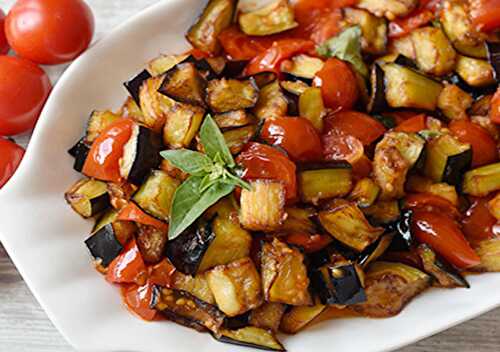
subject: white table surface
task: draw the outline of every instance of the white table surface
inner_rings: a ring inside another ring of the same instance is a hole
[[[64,340],[48,319],[26,286],[0,244],[0,352],[55,352],[62,351],[69,352],[74,350]],[[408,347],[402,349],[398,352],[495,352],[500,351],[500,309],[498,309],[447,331]],[[156,2],[155,0],[87,0],[88,4],[92,7],[96,21],[96,38],[100,38],[115,27],[142,9]],[[46,68],[54,84],[65,67],[58,66]],[[13,4],[15,0],[0,0],[0,8],[7,12],[8,8]],[[29,141],[29,135],[16,138],[19,143],[24,144]],[[498,291],[491,294],[500,294]]]

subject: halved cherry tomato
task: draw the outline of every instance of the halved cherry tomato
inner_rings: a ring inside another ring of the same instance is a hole
[[[129,310],[133,313],[137,315],[141,318],[147,321],[154,321],[157,314],[157,310],[150,308],[151,301],[152,301],[154,285],[149,282],[143,285],[139,285],[133,284],[123,285],[121,289],[122,297],[123,301]]]
[[[353,136],[344,134],[343,132],[335,129],[333,129],[322,136],[323,148],[323,155],[326,160],[340,161],[344,160],[352,164],[358,161],[364,154],[364,147],[360,140]]]
[[[356,162],[351,163],[353,177],[357,180],[362,178],[369,177],[372,171],[373,167],[372,162],[367,156],[363,154],[362,157],[355,161]]]
[[[358,98],[358,94],[357,80],[355,75],[347,63],[341,60],[334,58],[330,58],[325,63],[323,67],[316,75],[313,81],[313,86],[321,88],[325,105],[333,110],[347,110],[352,108]]]
[[[403,121],[396,126],[393,130],[399,132],[416,133],[420,131],[425,129],[426,127],[427,118],[425,114],[419,114]]]
[[[105,181],[120,182],[121,178],[119,167],[119,160],[123,155],[123,147],[130,138],[134,122],[129,119],[119,119],[113,123],[101,133],[93,143],[83,168],[83,174],[90,177]]]
[[[386,131],[384,125],[370,116],[360,112],[352,111],[341,111],[326,118],[324,130],[327,133],[333,130],[338,131],[345,135],[350,135],[355,137],[361,141],[364,146],[369,145],[382,136]]]
[[[472,242],[477,242],[495,237],[496,234],[494,230],[497,220],[490,212],[488,206],[489,198],[477,198],[473,200],[471,205],[465,214],[465,216],[462,221],[462,229],[468,240]]]
[[[231,60],[251,60],[258,55],[270,48],[274,41],[275,41],[274,36],[269,36],[261,37],[249,36],[244,33],[236,26],[232,26],[222,31],[218,38],[224,50]]]
[[[149,282],[153,284],[158,285],[165,287],[169,287],[171,286],[173,274],[176,272],[176,269],[167,258],[165,258],[157,264],[150,268],[149,277]]]
[[[397,125],[398,125],[409,119],[418,115],[420,115],[420,113],[414,111],[406,110],[404,111],[389,111],[382,113],[382,115],[387,116],[393,117],[396,124]]]
[[[5,25],[4,27],[5,20],[5,16],[4,12],[0,8],[0,55],[6,55],[9,50],[9,45],[6,38],[5,33]]]
[[[403,18],[399,18],[389,23],[389,28],[388,34],[389,38],[396,38],[404,36],[410,33],[414,30],[428,23],[433,20],[438,12],[441,1],[439,0],[420,0],[418,8],[411,13],[407,16]]]
[[[15,172],[21,161],[23,157],[25,152],[23,148],[11,141],[6,139],[0,138],[0,188],[2,188],[12,176]]]
[[[253,75],[262,72],[274,72],[279,75],[280,71],[280,66],[281,62],[295,55],[308,52],[314,49],[314,44],[311,40],[295,39],[283,39],[274,42],[270,48],[253,58],[245,69],[245,75]]]
[[[495,162],[498,158],[497,146],[495,141],[488,132],[488,131],[479,125],[466,120],[462,120],[458,121],[453,121],[449,124],[449,128],[452,134],[457,137],[460,142],[471,144],[473,156],[472,165],[473,167],[477,167]]]
[[[470,8],[470,14],[472,21],[477,27],[480,31],[488,31],[498,29],[500,26],[500,0],[469,0]]]
[[[118,215],[117,220],[128,221],[133,221],[141,224],[148,225],[152,226],[156,228],[164,231],[168,231],[168,225],[165,223],[147,214],[143,211],[133,202],[129,202],[129,204],[121,209]]]
[[[10,10],[6,19],[6,36],[11,47],[20,56],[40,64],[57,64],[69,61],[75,58],[87,48],[91,41],[94,29],[94,19],[90,8],[83,0],[18,0]]]
[[[468,243],[456,222],[448,216],[431,212],[418,210],[414,212],[412,220],[412,232],[419,241],[427,244],[448,262],[460,269],[466,269],[480,264],[481,260]]]
[[[262,127],[261,138],[270,144],[282,147],[290,156],[293,161],[317,161],[322,159],[322,147],[320,137],[311,122],[307,119],[300,117],[280,117],[272,119],[267,119]]]
[[[133,239],[126,246],[121,254],[112,261],[108,268],[108,271],[106,275],[106,281],[113,283],[135,283],[139,285],[145,284],[147,277],[147,270],[143,259],[135,239]]]
[[[6,136],[19,134],[28,131],[34,127],[51,89],[50,80],[44,71],[35,64],[25,59],[9,56],[0,56],[0,135]]]
[[[317,234],[313,235],[304,233],[294,233],[286,236],[284,241],[290,244],[295,245],[303,248],[306,253],[310,253],[318,251],[322,249],[332,242],[332,237],[328,235],[323,235]]]
[[[405,198],[405,203],[404,207],[407,209],[420,210],[428,211],[446,215],[456,219],[460,218],[460,213],[452,203],[448,200],[439,196],[429,193],[415,193],[411,194],[407,194]]]
[[[243,167],[242,178],[246,180],[268,179],[281,181],[285,184],[287,202],[291,202],[297,198],[296,171],[296,166],[285,154],[270,146],[258,143],[250,142],[244,149],[237,158],[236,162]]]
[[[500,87],[499,87],[493,97],[491,101],[491,106],[489,114],[490,118],[491,121],[496,124],[500,124]]]

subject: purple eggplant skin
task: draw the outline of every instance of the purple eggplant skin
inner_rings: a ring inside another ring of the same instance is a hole
[[[143,126],[138,126],[139,130],[135,144],[135,152],[133,164],[126,179],[131,183],[137,185],[144,183],[145,179],[149,174],[151,170],[156,168],[160,165],[161,161],[160,151],[163,150],[163,147],[160,136],[155,133],[150,129]]]
[[[89,238],[84,241],[89,250],[91,254],[100,264],[104,268],[108,267],[111,262],[120,254],[123,249],[123,247],[116,237],[114,231],[112,224],[107,224],[89,237]]]
[[[68,154],[75,158],[74,159],[73,169],[78,172],[82,172],[84,164],[87,158],[90,148],[84,141],[85,138],[83,137],[71,148],[68,150]]]
[[[138,106],[140,106],[140,102],[139,93],[141,87],[144,82],[145,81],[153,77],[151,75],[147,70],[143,70],[133,78],[126,82],[124,82],[124,85],[127,90]]]
[[[371,95],[369,103],[367,109],[369,113],[373,114],[382,112],[387,109],[388,104],[387,103],[385,95],[385,75],[383,70],[378,64],[374,64],[371,75]]]
[[[494,72],[495,79],[497,84],[500,84],[500,43],[487,42],[486,47],[487,47],[488,59],[489,62],[493,68]]]

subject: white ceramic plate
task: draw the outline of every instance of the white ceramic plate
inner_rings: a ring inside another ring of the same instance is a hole
[[[161,52],[180,53],[188,47],[182,37],[203,6],[203,0],[173,0],[161,2],[136,16],[97,44],[72,64],[58,83],[45,107],[22,164],[14,177],[0,193],[0,224],[1,240],[27,283],[55,325],[72,345],[80,350],[125,351],[192,351],[205,352],[240,351],[238,347],[216,343],[209,336],[167,322],[147,323],[135,318],[122,306],[118,291],[93,270],[84,242],[93,224],[82,220],[72,212],[63,199],[63,193],[79,176],[71,169],[72,161],[65,151],[80,137],[90,110],[119,106],[127,94],[121,84],[141,69],[146,62]],[[448,328],[500,305],[500,275],[488,274],[470,278],[472,289],[442,290],[431,290],[415,300],[397,317],[385,320],[350,319],[325,322],[295,336],[283,338],[289,351],[356,351],[371,352],[392,350]]]

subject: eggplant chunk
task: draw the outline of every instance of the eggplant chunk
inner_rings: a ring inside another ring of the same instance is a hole
[[[215,335],[216,339],[221,342],[264,350],[271,351],[285,351],[284,348],[274,335],[274,334],[264,329],[250,326],[235,330],[222,329],[219,335]]]
[[[298,249],[290,247],[276,238],[270,243],[264,243],[262,247],[261,260],[261,271],[263,288],[266,301],[271,302],[275,302],[298,306],[311,304],[312,300],[309,291],[309,279],[307,273],[307,269],[304,263],[304,256]]]
[[[239,219],[243,227],[250,230],[259,231],[270,231],[279,229],[286,218],[285,210],[285,189],[282,183],[265,180],[260,180],[251,182],[251,190],[242,190],[240,199],[241,207]]]
[[[261,328],[277,332],[279,328],[281,320],[286,308],[285,304],[277,303],[265,303],[257,308],[251,311],[249,321],[250,325]]]
[[[140,121],[144,119],[144,115],[139,106],[136,102],[132,97],[127,97],[126,101],[123,104],[120,109],[119,114],[119,115],[133,119],[135,121]]]
[[[196,276],[186,275],[176,270],[172,277],[172,281],[171,285],[173,289],[184,291],[189,293],[201,300],[208,303],[212,304],[216,303],[212,292],[209,287],[207,278],[205,274],[197,274]]]
[[[280,87],[287,93],[297,96],[299,96],[305,92],[308,88],[311,88],[310,85],[301,80],[287,80],[279,82]],[[318,88],[317,89],[321,91],[321,90],[322,89]]]
[[[498,194],[490,200],[489,201],[488,203],[489,211],[497,220],[500,220],[500,193],[496,193]]]
[[[476,244],[475,244],[474,248],[476,252],[481,259],[481,263],[476,267],[472,268],[473,271],[486,272],[500,272],[500,238],[494,238],[492,239],[484,240]]]
[[[416,8],[418,4],[418,0],[360,0],[357,5],[357,7],[368,10],[370,12],[379,17],[385,16],[388,20],[392,21],[397,17],[404,17],[412,12]]]
[[[230,26],[233,18],[236,6],[236,0],[210,0],[197,21],[189,30],[186,36],[187,40],[196,48],[202,51],[215,54],[220,50],[220,45],[218,41],[219,34],[226,28]]]
[[[432,27],[423,27],[412,31],[412,40],[414,44],[417,65],[423,72],[437,76],[441,76],[452,72],[455,65],[456,53],[448,39],[440,28]]]
[[[395,132],[390,132],[385,134],[383,139],[376,145],[373,167],[373,172],[377,183],[381,190],[380,199],[385,200],[396,198],[400,198],[404,196],[404,185],[407,173],[419,159],[424,149],[425,141],[417,135],[413,133]]]
[[[321,89],[316,87],[310,87],[312,88],[307,88],[300,94],[299,99],[299,116],[303,117],[308,119],[318,131],[323,131],[323,119],[326,115],[326,109],[323,101]]]
[[[250,125],[243,127],[234,129],[224,132],[223,134],[226,144],[233,155],[239,154],[244,147],[256,134],[258,129],[256,125]]]
[[[319,212],[319,219],[322,225],[329,234],[336,239],[341,242],[359,252],[363,251],[367,247],[378,239],[380,235],[384,232],[384,228],[375,227],[371,226],[359,208],[353,203],[340,199],[336,199],[328,210]]]
[[[170,98],[158,92],[159,89],[163,81],[163,76],[158,76],[146,80],[140,88],[139,95],[139,102],[142,115],[135,116],[134,120],[152,129],[156,132],[160,132],[165,124],[170,109],[173,108],[176,102]]]
[[[261,36],[265,36],[282,32],[289,30],[298,26],[298,24],[295,20],[292,6],[288,0],[273,0],[267,5],[254,11],[243,13],[240,14],[238,19],[240,28],[246,35]]]
[[[281,89],[280,85],[278,81],[274,81],[261,89],[259,97],[256,105],[253,111],[256,117],[261,120],[264,119],[270,119],[278,117],[286,116],[288,111],[288,101],[285,95]]]
[[[236,111],[231,111],[224,113],[215,115],[213,118],[216,123],[217,123],[218,127],[222,129],[231,128],[243,127],[247,125],[255,123],[254,117],[250,114],[243,110],[234,110]]]
[[[383,66],[385,81],[385,97],[389,106],[393,108],[412,108],[423,109],[432,111],[435,110],[442,88],[441,84],[409,68],[393,63],[388,63]]]
[[[464,120],[468,118],[467,109],[472,105],[473,99],[469,94],[458,87],[457,85],[445,83],[444,87],[439,96],[437,106],[448,119],[453,120]]]
[[[424,273],[412,267],[399,263],[375,262],[370,265],[366,273],[365,282],[365,290],[367,297],[367,302],[358,304],[351,306],[355,311],[369,317],[380,318],[395,316],[399,313],[410,300],[429,287],[431,281],[431,277]]]
[[[304,80],[307,82],[311,82],[319,71],[323,68],[324,64],[323,60],[303,54],[295,56],[290,60],[285,60],[281,65],[281,71],[286,74],[292,76],[292,78],[299,80]]]
[[[394,55],[400,54],[412,60],[416,60],[416,54],[411,34],[409,34],[399,38],[393,38],[389,43],[388,48],[388,52]]]
[[[102,227],[95,232],[88,238],[84,241],[86,245],[97,264],[105,268],[120,254],[123,249],[123,246],[115,235],[115,231],[111,223]]]
[[[475,87],[483,87],[495,84],[495,81],[493,67],[485,60],[484,60],[458,55],[455,70],[458,75],[470,86]]]
[[[480,167],[465,173],[463,182],[462,187],[463,192],[472,196],[481,197],[485,196],[494,191],[500,190],[500,163],[492,164]]]
[[[186,104],[176,103],[169,111],[166,116],[167,116],[166,124],[164,125],[163,134],[163,140],[164,144],[172,148],[177,149],[185,147],[188,147],[198,131],[205,115],[205,110],[200,107]]]
[[[302,201],[309,203],[316,203],[320,200],[338,197],[342,197],[348,194],[352,188],[352,168],[338,168],[301,171],[298,176],[298,183]]]
[[[85,142],[85,138],[83,137],[72,147],[68,150],[68,154],[69,154],[74,158],[73,169],[76,171],[81,173],[83,169],[85,162],[90,151],[90,146],[86,143]]]
[[[75,212],[76,212],[84,218],[89,218],[96,215],[106,209],[110,204],[110,198],[107,189],[106,183],[97,180],[89,179],[82,179],[72,186],[65,194],[65,199]]]
[[[139,224],[138,227],[137,240],[137,244],[142,256],[144,260],[148,263],[154,264],[159,262],[163,257],[165,248],[168,238],[167,232],[158,229],[152,226]]]
[[[247,257],[226,265],[221,265],[214,268],[207,272],[207,278],[208,284],[213,294],[218,307],[223,312],[229,317],[233,317],[244,313],[260,306],[263,301],[260,276],[256,269],[254,264],[251,259]]]
[[[436,279],[435,285],[439,287],[449,288],[464,287],[469,288],[470,286],[464,277],[455,269],[446,263],[441,261],[433,250],[428,245],[423,244],[418,247],[417,252],[422,261],[424,271]]]
[[[163,94],[179,102],[198,106],[205,107],[205,91],[207,84],[206,80],[201,75],[196,68],[194,63],[186,62],[177,65],[166,73],[162,83],[158,91]]]
[[[128,81],[124,83],[125,88],[126,88],[130,95],[136,102],[138,105],[140,101],[139,92],[145,81],[149,80],[152,77],[147,70],[143,70],[138,74],[134,77]]]
[[[154,307],[170,320],[182,325],[192,328],[201,332],[208,330],[214,333],[218,333],[224,321],[224,314],[214,306],[201,300],[187,292],[183,291],[157,287],[154,296],[153,303]]]
[[[250,108],[254,107],[257,102],[259,95],[259,90],[252,79],[244,81],[233,79],[210,80],[207,88],[207,103],[214,112],[221,113],[230,111]]]
[[[289,311],[285,313],[282,319],[280,327],[280,331],[289,334],[294,334],[300,331],[304,328],[323,312],[326,308],[326,306],[321,304],[317,304],[313,306],[298,306],[292,307]]]
[[[303,233],[312,234],[316,232],[316,225],[312,218],[316,215],[316,211],[312,208],[286,208],[285,210],[287,217],[279,231],[287,233]]]
[[[114,209],[110,209],[101,216],[94,227],[93,234],[95,234],[108,225],[109,225],[106,230],[114,235],[114,236],[124,248],[128,242],[137,231],[137,226],[135,222],[127,221],[123,221],[117,220],[118,215],[118,211]]]
[[[137,191],[138,187],[130,183],[126,182],[115,183],[107,182],[107,189],[110,196],[110,202],[113,208],[119,210],[128,205],[129,202],[133,194]]]
[[[104,130],[110,125],[121,117],[108,110],[104,111],[93,111],[88,121],[85,139],[85,142],[91,144],[102,132]]]
[[[398,200],[382,200],[376,202],[370,206],[362,209],[363,213],[373,222],[379,224],[386,224],[391,223],[395,221],[399,218],[400,214],[400,208]]]
[[[162,75],[173,68],[178,64],[184,62],[189,56],[189,54],[175,55],[164,55],[162,54],[148,63],[148,67],[147,69],[149,73],[153,76],[158,76]]]
[[[380,17],[375,16],[369,12],[364,10],[352,8],[347,8],[343,9],[344,19],[348,26],[359,25],[362,31],[362,38],[361,42],[362,50],[366,53],[376,55],[382,54],[386,51],[387,39],[387,23],[385,19]]]
[[[370,206],[374,204],[380,192],[380,187],[370,178],[364,178],[357,181],[353,189],[349,195],[349,199],[356,202],[357,205],[361,208],[365,208]]]

